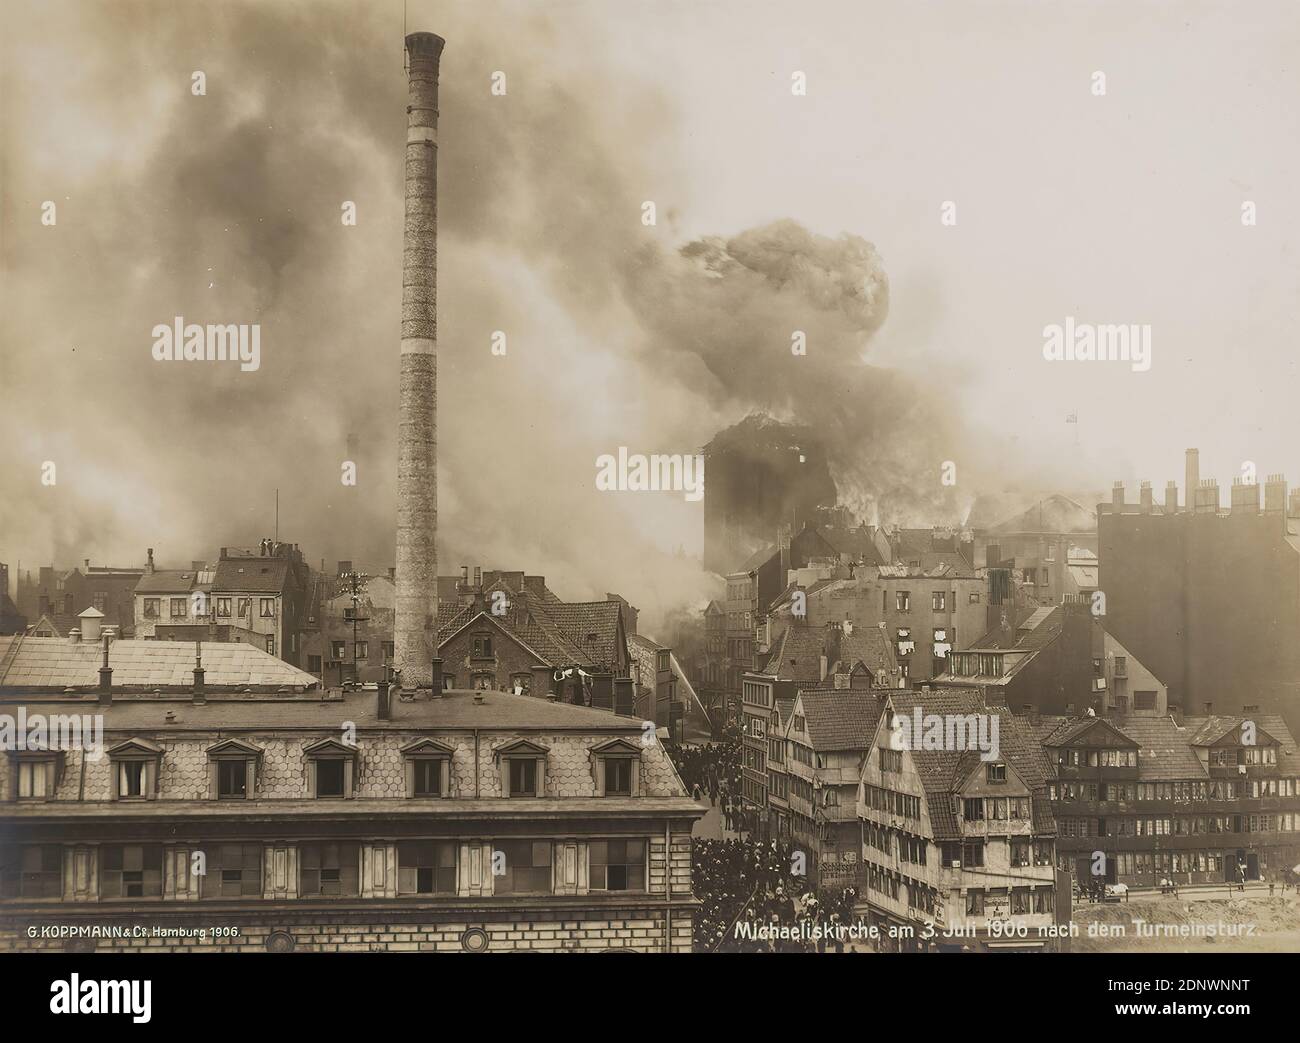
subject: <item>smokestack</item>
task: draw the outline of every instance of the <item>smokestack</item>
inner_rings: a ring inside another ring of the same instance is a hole
[[[206,703],[204,683],[205,672],[202,666],[201,657],[201,641],[196,641],[196,658],[193,672],[194,680],[192,702],[197,705]]]
[[[1195,491],[1200,485],[1199,460],[1199,449],[1186,449],[1185,483],[1188,510],[1195,510]]]
[[[99,685],[98,702],[102,705],[112,704],[112,669],[109,665],[109,642],[108,635],[103,636],[103,658],[102,665],[99,671]]]
[[[432,688],[432,661],[436,653],[437,597],[436,530],[437,519],[436,414],[436,148],[439,58],[446,41],[431,33],[412,33],[405,38],[408,61],[408,126],[405,159],[405,209],[399,399],[397,531],[396,539],[395,662],[404,689]]]

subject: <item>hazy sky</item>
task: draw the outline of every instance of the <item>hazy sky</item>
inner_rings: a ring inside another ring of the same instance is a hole
[[[1106,489],[1114,478],[1182,481],[1182,449],[1199,445],[1203,472],[1227,485],[1246,460],[1300,482],[1290,328],[1300,291],[1296,249],[1300,7],[1293,3],[708,3],[412,3],[405,24],[445,35],[440,132],[440,571],[465,562],[543,572],[569,597],[617,590],[656,610],[709,593],[673,550],[699,553],[702,509],[677,495],[594,493],[594,455],[611,451],[690,452],[754,407],[817,423],[831,397],[842,445],[883,517],[920,521],[897,476],[915,468],[920,491],[935,490],[941,460],[958,463],[957,506],[1001,489]],[[405,87],[401,3],[3,2],[0,374],[0,560],[139,563],[148,545],[173,564],[269,536],[279,487],[282,534],[312,558],[391,562]],[[256,374],[213,363],[154,363],[150,329],[178,314],[196,322],[261,322],[263,364]],[[1081,322],[1151,325],[1153,366],[1043,360],[1043,327],[1071,315]],[[808,357],[790,357],[790,329],[810,331]],[[864,273],[879,289],[865,308],[853,280]],[[358,462],[358,488],[340,485],[340,462]],[[357,202],[358,226],[340,224],[342,201]],[[506,358],[489,353],[496,329],[509,334]],[[43,201],[57,202],[57,226],[41,225]],[[56,487],[40,484],[44,461],[58,464]],[[1242,202],[1257,204],[1257,226],[1242,227]],[[194,69],[207,75],[206,96],[191,95]],[[506,73],[507,95],[490,94],[493,72]],[[659,210],[655,228],[640,223],[645,200]],[[944,201],[956,203],[956,226],[940,223]],[[793,73],[806,75],[807,95],[792,94]]]

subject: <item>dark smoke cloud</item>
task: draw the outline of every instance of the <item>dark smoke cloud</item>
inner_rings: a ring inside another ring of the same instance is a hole
[[[4,560],[140,562],[148,545],[167,564],[269,536],[279,489],[281,538],[300,543],[310,560],[346,558],[381,568],[393,559],[396,394],[405,94],[399,4],[95,2],[49,5],[10,3],[7,16],[4,217],[0,527]],[[542,572],[569,598],[621,591],[655,615],[711,593],[695,562],[672,552],[700,529],[700,508],[672,497],[594,492],[594,457],[623,445],[642,452],[690,452],[754,408],[821,426],[842,491],[858,509],[920,514],[943,501],[936,471],[954,437],[951,416],[927,390],[861,361],[869,339],[888,314],[888,281],[873,246],[857,236],[820,237],[790,221],[675,248],[666,231],[641,225],[641,201],[653,193],[664,219],[689,191],[674,154],[674,107],[654,89],[600,63],[600,29],[573,14],[512,5],[461,4],[409,25],[446,35],[440,107],[440,567],[447,574],[462,562]],[[194,322],[261,322],[263,367],[255,375],[217,364],[153,362],[150,328],[179,314]],[[917,461],[934,466],[935,490],[916,488]],[[40,203],[58,201],[58,227],[39,225]],[[358,463],[358,488],[340,485],[341,462]],[[58,486],[39,484],[43,460],[58,462]],[[792,330],[807,332],[808,356],[790,355]],[[508,333],[508,357],[490,354],[492,331]],[[358,227],[341,226],[342,201],[357,202]],[[207,97],[189,94],[193,70],[207,73]],[[488,91],[495,70],[509,77],[505,99]]]

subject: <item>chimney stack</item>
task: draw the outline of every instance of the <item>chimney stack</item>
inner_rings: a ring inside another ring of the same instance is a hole
[[[431,682],[431,697],[441,697],[443,689],[442,661],[440,657],[433,657],[431,660],[431,670],[430,674]]]
[[[405,207],[399,396],[397,536],[395,622],[395,660],[406,689],[433,687],[432,666],[437,650],[437,582],[436,537],[437,517],[436,402],[436,177],[439,58],[446,41],[430,32],[408,34],[405,41],[408,60],[408,124],[405,158]]]
[[[1140,513],[1149,515],[1152,511],[1153,501],[1153,490],[1149,481],[1142,481],[1140,489]]]
[[[1197,496],[1195,491],[1200,487],[1199,456],[1199,449],[1192,448],[1186,450],[1185,483],[1188,510],[1195,510]]]
[[[101,705],[112,704],[112,670],[109,664],[109,644],[108,635],[103,636],[103,656],[102,665],[99,671],[99,691],[98,700]]]
[[[151,574],[155,572],[154,553],[153,548],[147,548],[147,572]]]
[[[196,641],[196,659],[193,673],[194,679],[192,700],[194,704],[206,704],[204,681],[205,672],[202,666],[201,657],[201,641]]]
[[[1175,514],[1178,510],[1178,488],[1176,482],[1172,481],[1167,481],[1164,503],[1164,509],[1166,514]]]
[[[1260,506],[1260,486],[1256,483],[1245,483],[1241,478],[1235,478],[1232,485],[1230,495],[1230,506],[1232,514],[1247,513],[1258,513]]]
[[[391,713],[389,691],[389,683],[386,679],[382,679],[377,682],[377,711],[376,715],[378,720],[386,721],[391,719]]]
[[[1264,512],[1280,514],[1285,513],[1287,500],[1287,486],[1285,476],[1280,473],[1268,475],[1264,489]]]
[[[1117,481],[1113,484],[1112,493],[1112,505],[1118,514],[1122,510],[1125,500],[1125,489],[1123,481]]]

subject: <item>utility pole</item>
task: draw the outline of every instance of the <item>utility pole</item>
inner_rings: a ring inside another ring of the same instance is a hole
[[[359,675],[357,657],[358,631],[359,623],[369,621],[369,617],[358,617],[358,605],[368,579],[368,575],[364,573],[348,572],[339,576],[350,584],[350,598],[352,602],[352,607],[345,611],[345,617],[350,619],[352,623],[353,637],[352,647],[353,681],[359,683]]]

